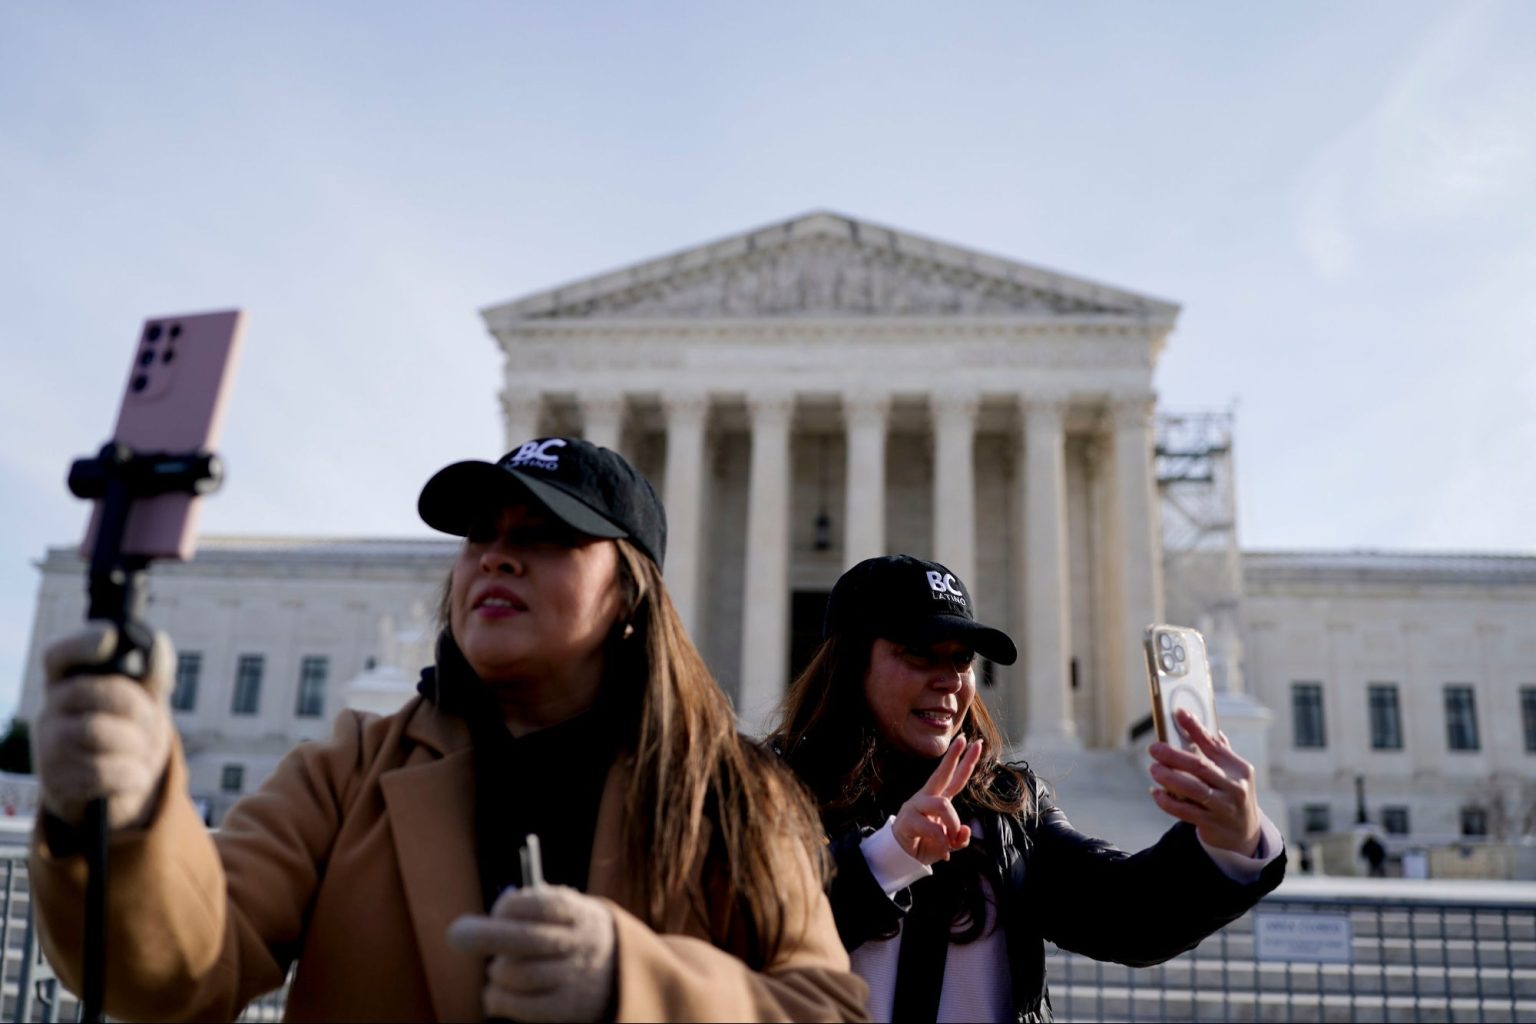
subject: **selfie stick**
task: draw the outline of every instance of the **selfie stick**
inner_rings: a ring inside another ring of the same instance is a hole
[[[106,666],[90,666],[93,673],[102,669],[140,679],[146,675],[153,632],[142,619],[143,597],[139,576],[149,564],[149,557],[124,554],[123,540],[134,501],[174,493],[205,494],[217,489],[222,480],[222,467],[216,455],[205,452],[183,454],[137,453],[119,442],[108,442],[95,458],[74,461],[67,479],[74,496],[100,501],[99,522],[90,561],[87,620],[109,620],[117,629],[116,647]],[[108,832],[105,798],[90,801],[82,827],[88,868],[84,924],[82,1022],[102,1021],[105,968],[105,920]]]

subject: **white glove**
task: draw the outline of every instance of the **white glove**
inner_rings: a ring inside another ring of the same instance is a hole
[[[142,681],[115,674],[72,674],[107,663],[116,647],[117,629],[109,623],[94,620],[82,631],[55,642],[43,653],[47,678],[43,706],[34,727],[40,798],[45,809],[71,826],[82,824],[87,804],[95,798],[106,798],[108,826],[114,830],[143,824],[151,817],[171,752],[174,727],[168,707],[175,655],[168,635],[157,632],[150,651],[146,676]]]
[[[484,1016],[532,1022],[556,1021],[593,1022],[603,1019],[609,1008],[615,982],[615,925],[610,910],[601,901],[564,886],[541,886],[507,890],[497,899],[490,916],[464,915],[449,927],[450,942],[463,952],[490,957],[483,997]]]

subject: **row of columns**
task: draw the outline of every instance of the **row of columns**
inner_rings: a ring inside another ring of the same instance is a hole
[[[1032,750],[1071,748],[1079,744],[1070,689],[1071,641],[1067,535],[1064,401],[1022,398],[1023,442],[1017,474],[1020,549],[1016,573],[1020,611],[1013,633],[1021,647],[1025,747]],[[791,439],[795,402],[792,392],[749,396],[751,443],[739,711],[747,728],[761,727],[780,699],[788,676]],[[1151,399],[1139,397],[1113,403],[1114,498],[1108,523],[1110,579],[1119,595],[1118,665],[1106,666],[1119,691],[1107,695],[1120,713],[1111,716],[1111,728],[1123,743],[1128,709],[1145,705],[1140,628],[1161,618],[1161,582],[1151,444]],[[666,576],[672,600],[691,634],[699,625],[708,395],[688,394],[663,398],[668,451],[663,489],[669,524]],[[934,463],[934,557],[974,587],[977,565],[974,460],[978,399],[972,392],[933,395]],[[842,396],[847,447],[844,561],[848,565],[885,552],[885,468],[890,396],[873,391]],[[623,412],[622,394],[578,395],[587,440],[617,449]],[[504,399],[509,446],[536,435],[540,410],[538,395]]]

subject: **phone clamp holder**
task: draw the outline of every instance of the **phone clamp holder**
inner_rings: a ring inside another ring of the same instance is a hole
[[[147,567],[148,558],[124,554],[122,548],[132,504],[138,500],[174,493],[208,494],[222,484],[223,468],[217,456],[211,453],[138,453],[116,441],[105,444],[95,458],[75,460],[68,475],[68,486],[75,497],[101,501],[100,516],[91,558],[88,618],[112,621],[125,631],[115,662],[137,649],[147,652],[148,638],[138,618],[140,596],[136,576]],[[126,673],[141,676],[144,668]]]
[[[117,626],[117,644],[106,666],[91,666],[141,679],[146,673],[154,634],[140,616],[142,596],[138,577],[148,567],[149,557],[125,554],[123,546],[133,502],[174,493],[207,494],[221,486],[223,475],[222,462],[213,453],[138,453],[116,440],[103,446],[96,457],[74,461],[68,476],[68,488],[79,498],[101,501],[89,573],[89,619],[110,621]],[[105,964],[105,895],[109,830],[104,799],[95,799],[88,805],[82,827],[88,870],[84,928],[82,1021],[103,1020]]]

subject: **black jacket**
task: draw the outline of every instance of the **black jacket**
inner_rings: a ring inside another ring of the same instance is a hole
[[[1092,958],[1136,966],[1154,965],[1195,947],[1203,938],[1239,917],[1281,882],[1285,869],[1284,852],[1266,866],[1257,882],[1245,885],[1231,880],[1206,854],[1190,824],[1176,823],[1154,846],[1132,855],[1076,831],[1040,785],[1030,782],[1036,792],[1035,809],[1023,819],[996,814],[983,818],[983,841],[987,854],[995,858],[1005,890],[997,895],[998,918],[1004,930],[1011,973],[1015,1020],[1049,1020],[1044,941]],[[905,915],[911,900],[888,898],[874,878],[859,846],[867,831],[851,829],[830,839],[836,870],[829,895],[840,936],[850,951],[872,939],[893,933]]]

